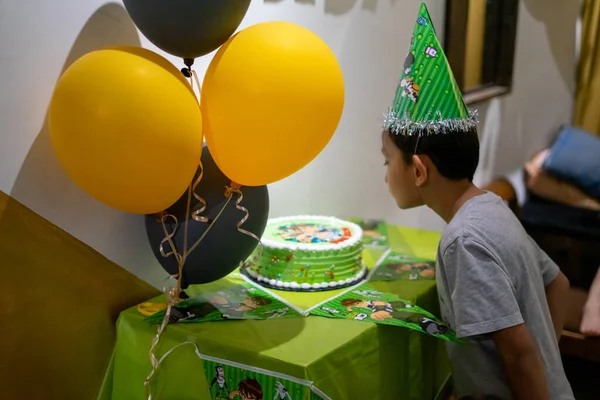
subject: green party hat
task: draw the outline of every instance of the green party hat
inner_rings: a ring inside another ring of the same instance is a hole
[[[476,112],[469,112],[465,104],[447,59],[438,39],[428,11],[426,5],[422,3],[412,36],[410,48],[405,60],[402,76],[397,88],[394,101],[385,117],[384,129],[396,134],[406,135],[437,134],[473,131],[477,129],[477,119]]]

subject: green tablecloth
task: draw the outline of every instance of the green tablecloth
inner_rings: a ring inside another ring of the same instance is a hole
[[[450,372],[443,341],[408,329],[353,321],[310,316],[306,318],[257,321],[253,320],[169,325],[156,352],[159,356],[178,344],[190,340],[196,343],[201,353],[285,374],[313,382],[316,387],[335,400],[414,399],[433,399]],[[150,370],[148,351],[157,326],[150,326],[133,307],[123,312],[117,323],[117,341],[111,363],[100,395],[102,399],[126,400],[145,399],[144,380]],[[153,399],[208,399],[208,387],[203,371],[202,361],[196,357],[192,346],[182,346],[163,362],[154,380]],[[396,251],[411,256],[434,258],[439,234],[420,230],[390,226],[388,233],[391,247]],[[379,290],[393,293],[439,315],[434,281],[402,281],[398,282],[377,282]],[[331,291],[318,293],[275,292],[280,296],[300,307],[305,309],[335,295],[341,291]],[[384,250],[366,250],[363,258],[368,265],[372,266]]]

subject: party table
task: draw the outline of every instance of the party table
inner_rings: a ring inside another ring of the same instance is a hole
[[[162,337],[157,352],[159,357],[173,347],[186,341],[193,342],[201,353],[313,382],[314,386],[334,400],[391,399],[434,399],[450,373],[443,341],[421,333],[398,327],[377,325],[363,322],[309,316],[305,318],[232,321],[169,325]],[[145,399],[144,381],[151,368],[148,351],[156,332],[156,326],[148,324],[134,307],[122,313],[117,323],[117,341],[111,362],[100,395],[100,399],[128,400]],[[208,383],[203,372],[203,362],[196,356],[193,346],[181,346],[163,361],[153,381],[153,399],[209,399]],[[388,226],[389,245],[394,251],[411,256],[435,258],[439,233],[401,227]],[[437,295],[434,281],[413,281],[377,282],[378,289],[393,293],[438,315]],[[299,308],[306,309],[336,295],[342,290],[313,293],[273,292]],[[368,266],[373,266],[385,250],[379,249],[365,249],[363,258]],[[193,296],[194,286],[186,291]],[[235,278],[226,276],[222,281]]]

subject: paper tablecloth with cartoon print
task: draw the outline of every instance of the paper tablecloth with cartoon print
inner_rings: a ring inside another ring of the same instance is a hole
[[[301,318],[232,321],[170,325],[163,336],[157,352],[159,356],[176,345],[192,340],[203,354],[308,381],[332,399],[433,399],[449,372],[443,341],[416,331],[393,326],[384,326],[348,320],[310,316]],[[147,351],[156,332],[156,325],[150,324],[133,308],[122,313],[117,324],[117,344],[101,395],[101,399],[128,400],[145,399],[144,380],[151,369]],[[208,400],[210,384],[204,373],[206,365],[191,348],[183,347],[164,360],[154,381],[153,398],[186,400],[191,399]],[[388,226],[387,239],[394,251],[410,257],[434,259],[439,234],[413,229]],[[398,294],[402,298],[438,315],[437,295],[434,281],[429,279],[407,280],[398,280],[371,282],[379,291]],[[279,296],[303,309],[307,309],[343,291],[314,293],[274,292]],[[365,250],[364,258],[371,268],[385,251],[375,248]],[[219,290],[219,285],[226,285],[231,277],[211,284],[211,290]]]

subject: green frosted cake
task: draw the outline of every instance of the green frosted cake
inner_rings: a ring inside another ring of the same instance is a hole
[[[254,264],[242,270],[246,275],[263,285],[282,290],[305,291],[316,291],[342,288],[357,283],[366,277],[366,269],[362,261],[362,230],[358,225],[332,217],[314,216],[297,216],[270,219],[261,240],[263,246],[262,255],[254,254],[250,257]]]

